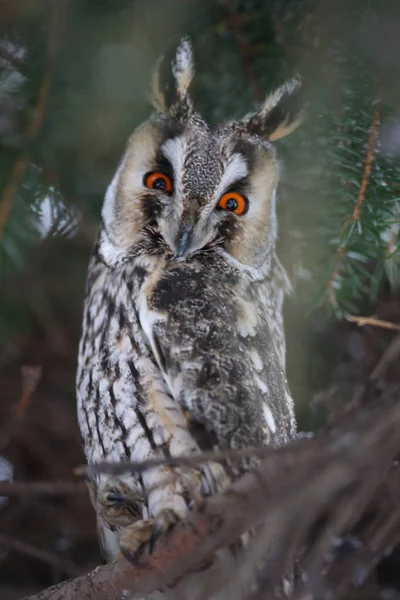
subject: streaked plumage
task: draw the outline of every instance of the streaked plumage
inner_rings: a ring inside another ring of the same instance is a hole
[[[134,132],[105,198],[100,233],[89,267],[77,379],[78,417],[88,462],[148,459],[153,456],[186,455],[208,449],[231,449],[285,443],[296,433],[293,406],[285,377],[285,345],[282,318],[282,300],[290,284],[275,253],[276,235],[275,193],[278,181],[278,167],[271,141],[289,133],[299,123],[299,84],[291,81],[268,98],[258,113],[220,127],[210,127],[194,109],[188,92],[193,73],[190,42],[182,40],[170,69],[173,85],[165,95],[161,74],[167,65],[161,62],[153,84],[158,111]],[[102,543],[108,558],[118,554],[118,532],[131,521],[133,547],[129,552],[139,557],[157,522],[157,527],[167,528],[206,496],[220,490],[251,467],[252,461],[172,471],[164,467],[124,477],[122,483],[103,475],[91,482],[92,497],[97,513]],[[218,208],[221,197],[229,192],[244,198],[246,209],[241,215]]]

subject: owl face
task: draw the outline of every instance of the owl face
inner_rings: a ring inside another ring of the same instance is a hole
[[[171,69],[174,90],[170,104],[162,86],[159,65],[153,88],[154,95],[161,109],[135,131],[128,142],[127,149],[116,174],[107,192],[103,212],[104,232],[108,240],[121,252],[128,252],[135,247],[147,251],[167,254],[174,260],[184,260],[197,253],[220,247],[240,263],[258,268],[274,245],[276,236],[275,193],[278,181],[278,163],[271,141],[293,130],[300,118],[299,109],[294,110],[293,101],[298,102],[299,83],[293,81],[268,98],[259,112],[240,121],[221,126],[209,126],[194,109],[188,91],[193,74],[191,49],[188,40],[183,40],[177,50]]]

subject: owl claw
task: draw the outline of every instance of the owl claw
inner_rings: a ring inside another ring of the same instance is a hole
[[[166,509],[156,518],[139,521],[127,527],[121,532],[120,539],[120,545],[121,551],[124,557],[137,567],[141,566],[140,560],[147,546],[148,554],[152,555],[159,537],[170,531],[173,526],[180,520],[177,515],[172,509]]]
[[[168,510],[163,513],[160,516],[155,522],[152,530],[152,534],[149,543],[149,554],[152,555],[157,541],[160,536],[165,533],[171,530],[171,529],[178,520],[178,518],[174,512]]]
[[[160,522],[156,521],[153,528],[150,540],[149,541],[149,547],[148,552],[149,550],[149,555],[152,555],[154,551],[155,545],[158,539],[162,533],[162,528],[159,523]]]
[[[138,552],[134,555],[122,544],[120,544],[120,547],[121,553],[127,561],[128,560],[134,567],[139,568],[148,568],[140,562],[140,558],[142,554],[142,552]]]
[[[123,527],[128,526],[141,518],[141,510],[144,500],[126,484],[118,478],[109,478],[107,482],[100,487],[97,494],[97,512],[110,527]]]

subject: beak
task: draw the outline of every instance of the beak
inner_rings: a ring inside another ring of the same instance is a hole
[[[190,245],[192,238],[192,230],[190,224],[185,224],[181,229],[178,234],[176,244],[177,251],[175,257],[180,258],[184,257]]]

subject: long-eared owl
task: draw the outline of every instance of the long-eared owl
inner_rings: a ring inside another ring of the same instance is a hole
[[[282,302],[290,283],[276,255],[276,190],[278,182],[278,164],[272,142],[290,133],[301,120],[300,83],[292,79],[268,97],[257,112],[220,126],[208,125],[193,106],[189,88],[194,73],[190,40],[182,39],[171,60],[160,60],[153,81],[154,114],[134,131],[104,199],[101,228],[89,266],[77,378],[78,417],[88,463],[189,455],[207,450],[234,450],[286,443],[295,433],[294,410],[285,375],[285,344],[282,317]],[[118,478],[99,474],[90,483],[103,550],[108,558],[116,557],[121,548],[125,555],[137,560],[159,533],[170,527],[209,495],[222,490],[253,465],[252,460],[232,460],[222,464],[210,463],[189,469],[160,467]],[[129,529],[129,545],[118,538]],[[194,593],[182,597],[197,598]]]

